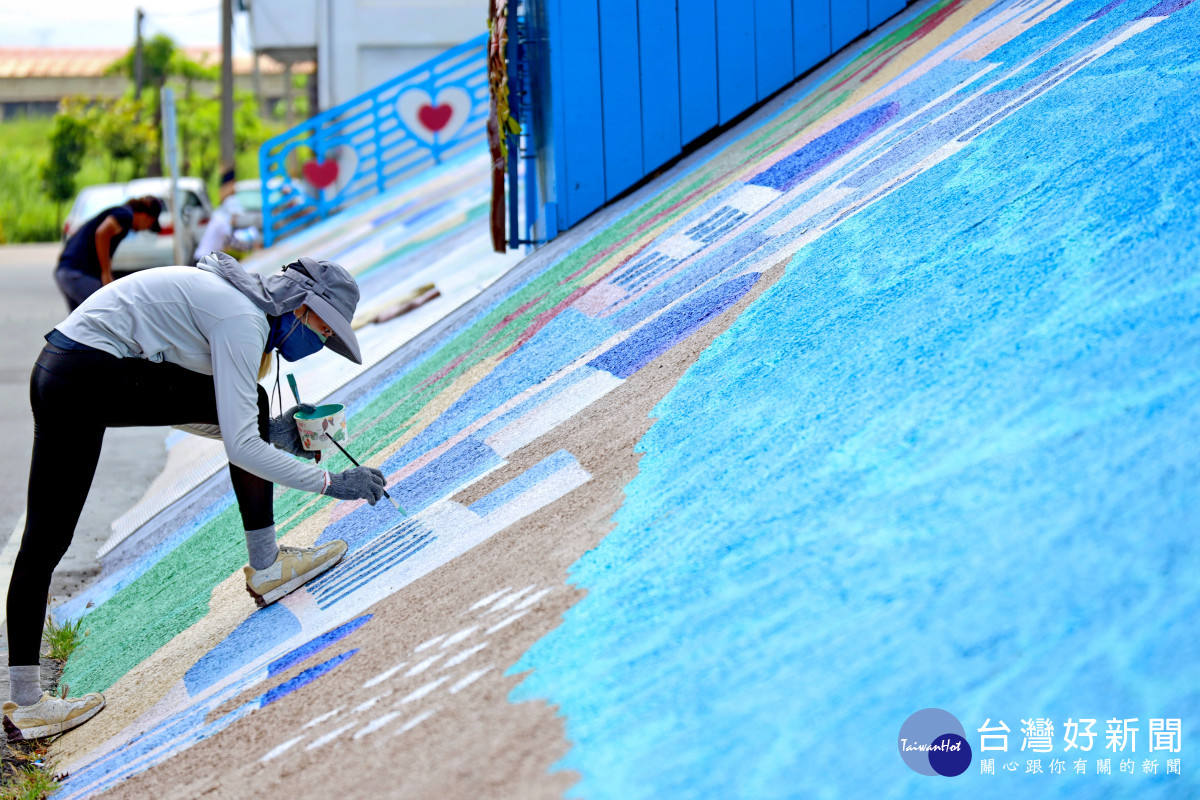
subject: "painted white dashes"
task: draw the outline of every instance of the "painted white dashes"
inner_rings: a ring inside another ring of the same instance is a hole
[[[445,634],[439,634],[439,635],[422,643],[414,648],[414,652],[421,652],[436,644],[445,637]]]
[[[450,687],[449,693],[456,694],[470,685],[492,669],[490,665],[484,668],[473,671]]]
[[[402,734],[410,730],[430,718],[439,709],[435,708],[421,713],[403,725],[394,735]]]
[[[387,691],[359,704],[352,709],[351,713],[358,713],[367,709],[374,705],[381,700],[393,693],[391,689]]]
[[[536,588],[533,584],[499,600],[483,613],[490,614],[508,607],[514,603],[526,594]]]
[[[441,645],[441,650],[459,643],[470,636],[473,632],[477,630],[479,626],[472,626],[456,633],[447,638]]]
[[[323,746],[336,739],[347,731],[354,727],[355,723],[350,722],[328,732],[311,743],[307,745],[305,749],[310,751]]]
[[[490,635],[506,627],[530,612],[527,610],[510,615],[494,625],[487,629],[487,633]]]
[[[437,653],[415,665],[405,673],[405,677],[411,677],[419,674],[425,671],[444,656],[444,653]]]
[[[374,720],[362,728],[354,734],[353,738],[357,740],[376,731],[385,726],[395,719],[401,716],[401,712],[397,711],[392,711]]]
[[[339,706],[339,707],[324,713],[313,719],[303,726],[303,729],[307,729],[319,725],[338,713],[343,710],[344,706]]]
[[[264,763],[282,754],[306,737],[301,735],[285,742],[274,748],[262,757],[260,761]]]
[[[363,684],[362,689],[370,688],[389,679],[406,666],[406,662],[401,662],[367,681]]]
[[[421,699],[434,691],[443,683],[449,679],[449,676],[443,676],[417,689],[402,699],[398,705],[403,705]]]
[[[458,654],[447,660],[441,669],[448,669],[456,666],[471,657],[471,656],[488,646],[486,641]]]
[[[511,591],[510,587],[506,587],[481,599],[471,606],[468,611],[474,611],[490,604],[498,599],[510,591]]]
[[[502,588],[476,601],[462,614],[476,614],[477,623],[432,637],[414,647],[409,658],[398,662],[365,681],[360,688],[366,690],[394,681],[395,683],[351,707],[341,706],[317,715],[302,727],[302,733],[275,746],[259,759],[262,763],[278,758],[303,742],[308,736],[320,734],[302,749],[310,751],[344,740],[357,740],[394,727],[391,735],[399,735],[426,721],[439,710],[437,706],[421,710],[421,705],[442,690],[454,696],[476,683],[495,669],[496,665],[472,663],[465,674],[458,668],[490,646],[487,638],[509,626],[529,613],[554,590],[532,584],[520,589]],[[413,688],[420,676],[436,667],[440,675]],[[400,700],[372,715],[371,710],[380,707],[381,702],[395,695],[402,695]],[[337,728],[325,731],[324,726],[340,714]],[[396,724],[411,709],[416,712],[406,723]],[[415,659],[411,656],[431,650],[424,658]]]
[[[547,588],[539,591],[529,596],[513,607],[513,611],[520,611],[528,608],[534,605],[551,592],[551,589]]]

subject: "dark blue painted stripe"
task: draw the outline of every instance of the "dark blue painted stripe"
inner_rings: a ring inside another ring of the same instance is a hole
[[[644,274],[648,271],[654,272],[664,264],[673,263],[673,260],[663,254],[655,253],[651,257],[638,262],[635,268],[629,270],[621,275],[620,278],[613,281],[618,285],[627,286],[635,282]]]
[[[722,206],[720,209],[691,228],[685,231],[684,235],[702,241],[703,236],[715,227],[719,225],[738,211],[730,206]]]
[[[339,655],[334,658],[303,671],[293,678],[266,692],[262,696],[261,706],[265,707],[310,683],[332,670],[359,651],[355,649]]]
[[[882,127],[898,113],[899,105],[893,101],[873,106],[839,125],[750,179],[748,183],[775,189],[781,192],[787,191],[852,149]]]
[[[344,587],[340,587],[339,591],[317,598],[317,604],[320,609],[327,609],[363,588],[394,564],[390,564],[376,570],[357,581]],[[419,552],[431,542],[430,538],[422,541],[403,556],[396,559],[395,563],[400,563]]]
[[[721,225],[715,227],[705,233],[700,240],[707,244],[711,243],[735,228],[748,216],[744,213],[739,212],[723,221]]]
[[[351,572],[342,574],[338,582],[322,587],[321,591],[312,593],[319,599],[339,592],[346,586],[358,581],[365,576],[373,576],[385,571],[397,561],[402,559],[414,545],[423,542],[432,537],[432,533],[427,532],[418,537],[399,542],[394,550],[381,553],[378,558],[356,565],[356,569]]]
[[[611,316],[612,324],[620,330],[626,330],[632,328],[719,275],[735,271],[740,260],[763,247],[769,238],[760,231],[750,228],[740,233],[730,242],[725,244],[712,253],[701,257],[688,268],[676,274],[651,290],[637,302]]]
[[[372,618],[372,614],[367,614],[331,630],[293,649],[270,664],[268,668],[268,677],[272,677],[303,661],[354,632]]]
[[[420,527],[416,520],[410,519],[390,529],[377,537],[364,547],[351,553],[350,557],[337,568],[329,571],[315,579],[308,584],[310,592],[335,580],[347,569],[367,558],[371,558],[374,554],[386,548],[399,538],[405,538]]]
[[[347,590],[330,600],[318,600],[318,607],[324,610],[341,601],[370,581],[373,578],[367,578],[346,589]],[[398,559],[397,563],[406,560],[422,550],[438,537],[431,537],[419,543],[421,544],[402,558]]]
[[[469,438],[460,442],[414,473],[389,488],[389,492],[409,514],[416,513],[447,494],[463,483],[503,464],[503,460],[485,443],[474,438]]]
[[[357,563],[353,571],[341,573],[338,581],[322,587],[321,591],[313,594],[319,596],[327,596],[338,592],[344,586],[357,580],[363,575],[371,571],[379,564],[385,564],[408,551],[413,544],[426,540],[435,534],[427,530],[416,536],[396,541],[390,549],[381,552],[374,558],[369,561]]]
[[[392,534],[393,529],[384,534],[381,534],[371,541],[367,546],[356,551],[334,569],[330,571],[308,583],[308,591],[315,593],[331,583],[336,583],[346,570],[354,570],[355,565],[361,564],[362,560],[372,558],[374,554],[387,547],[396,540],[396,535]],[[408,533],[401,533],[400,537],[408,536]]]
[[[672,261],[665,264],[660,268],[645,274],[627,288],[631,294],[638,292],[653,281],[672,269],[678,262]]]
[[[722,284],[693,299],[681,303],[639,329],[630,337],[601,355],[588,365],[603,369],[620,378],[628,378],[644,366],[698,329],[711,319],[733,305],[752,287],[759,277],[759,273],[750,273]]]
[[[645,268],[666,258],[665,255],[657,251],[652,251],[645,254],[640,258],[633,261],[618,275],[614,282],[618,282],[622,279],[629,278]]]

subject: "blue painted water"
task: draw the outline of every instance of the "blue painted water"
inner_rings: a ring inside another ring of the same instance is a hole
[[[532,670],[512,699],[545,698],[559,706],[572,748],[560,766],[582,775],[571,795],[590,798],[1193,797],[1200,795],[1194,728],[1200,723],[1200,547],[1200,453],[1200,109],[1200,7],[1193,4],[1099,60],[981,135],[962,151],[798,252],[783,276],[714,343],[652,413],[657,420],[638,447],[643,456],[614,531],[570,573],[588,595],[513,670]],[[975,749],[985,718],[1010,727],[1009,753],[978,753],[965,775],[951,779],[917,776],[895,752],[903,720],[925,706],[944,708],[960,718]],[[1086,775],[1073,774],[1079,751],[1063,752],[1063,722],[1097,718]],[[1050,717],[1056,730],[1052,754],[1021,753],[1021,720]],[[1182,719],[1182,752],[1148,752],[1150,718]],[[1105,750],[1105,722],[1138,717],[1136,753]],[[1078,2],[1036,31],[1040,42],[1107,4]],[[1099,22],[1111,30],[1155,4],[1130,2]],[[996,759],[996,775],[980,775],[980,755]],[[1112,775],[1096,775],[1096,758],[1111,758]],[[1067,774],[1049,774],[1052,757],[1066,760]],[[1043,774],[1025,774],[1029,758],[1042,758]],[[1181,758],[1181,775],[1167,775],[1167,758]],[[1135,774],[1120,773],[1122,758],[1135,759]]]

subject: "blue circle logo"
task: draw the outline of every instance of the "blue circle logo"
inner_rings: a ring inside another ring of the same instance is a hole
[[[970,765],[972,757],[971,748],[965,737],[965,730],[956,717],[948,712],[938,708],[929,708],[913,713],[902,725],[898,739],[898,746],[901,757],[910,768],[923,775],[952,777],[962,774]]]

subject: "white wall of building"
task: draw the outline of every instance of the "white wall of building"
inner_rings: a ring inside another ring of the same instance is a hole
[[[298,59],[315,48],[318,62],[318,98],[322,110],[342,103],[415,67],[455,45],[486,32],[487,0],[253,0],[250,6],[254,35],[258,49],[276,57],[289,51]]]

